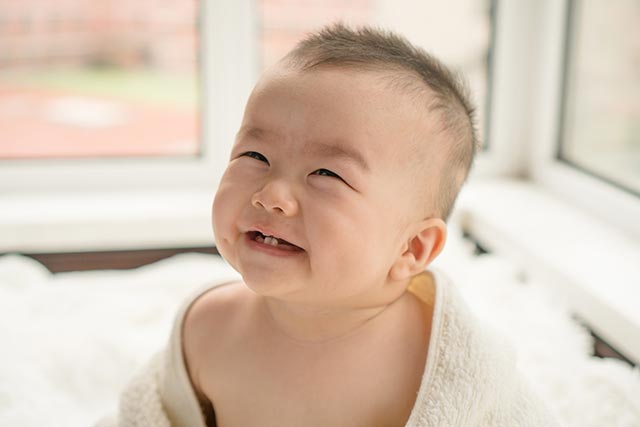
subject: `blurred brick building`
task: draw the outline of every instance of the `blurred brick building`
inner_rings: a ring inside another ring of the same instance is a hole
[[[0,0],[0,70],[65,65],[87,65],[124,67],[133,66],[147,66],[158,69],[192,71],[197,63],[197,47],[200,0]],[[260,30],[260,59],[263,66],[270,65],[287,52],[306,32],[338,19],[353,24],[363,24],[372,20],[373,0],[255,0]]]
[[[49,66],[86,65],[128,67],[146,66],[174,71],[192,71],[196,63],[197,53],[197,32],[198,0],[0,0],[0,70]]]
[[[263,68],[274,63],[283,56],[308,32],[334,21],[339,20],[351,24],[364,24],[372,22],[374,9],[373,0],[258,0],[257,4],[261,29],[261,61]]]

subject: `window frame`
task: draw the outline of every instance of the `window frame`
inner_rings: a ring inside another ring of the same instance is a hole
[[[489,132],[489,148],[478,155],[469,181],[491,178],[513,178],[529,181],[559,196],[569,203],[614,226],[620,231],[640,237],[640,198],[616,185],[562,160],[558,156],[562,135],[565,82],[568,64],[569,14],[573,3],[581,0],[551,0],[512,2],[497,0],[495,38],[490,91]]]
[[[256,25],[249,17],[255,16],[253,1],[213,0],[201,0],[196,24],[199,28],[198,70],[200,107],[199,118],[200,153],[194,156],[142,157],[115,157],[71,159],[0,159],[0,191],[4,194],[24,194],[41,192],[114,191],[123,188],[141,190],[156,190],[189,188],[215,189],[228,160],[228,156],[246,99],[257,75],[256,47],[255,38]],[[223,61],[213,66],[215,58],[233,58],[233,61]],[[233,43],[228,42],[229,35],[233,35]]]
[[[470,175],[470,180],[503,177],[525,177],[528,169],[528,153],[532,144],[530,136],[532,124],[528,123],[531,112],[532,87],[531,82],[533,71],[530,67],[528,53],[535,48],[536,39],[531,35],[535,33],[535,21],[530,18],[538,13],[536,2],[514,2],[495,0],[494,7],[494,24],[491,47],[491,63],[488,70],[487,107],[486,115],[488,119],[486,124],[487,132],[483,137],[487,138],[488,144],[487,148],[479,152]]]
[[[530,148],[531,158],[528,174],[531,180],[580,208],[584,209],[623,231],[640,237],[640,199],[632,194],[611,183],[560,159],[558,155],[563,132],[566,89],[565,84],[570,71],[569,44],[571,36],[570,13],[580,6],[578,0],[546,0],[538,3],[540,10],[540,25],[544,25],[545,30],[530,35],[538,38],[537,63],[536,67],[538,79],[531,82],[536,88],[537,96],[532,100],[534,106],[532,143]]]
[[[209,208],[216,188],[228,161],[228,156],[241,120],[244,106],[257,76],[256,33],[254,0],[201,0],[199,59],[201,107],[200,124],[202,155],[193,157],[84,159],[79,161],[61,159],[0,161],[0,252],[46,253],[182,247],[213,246]],[[216,58],[226,58],[218,64],[212,64]]]
[[[628,358],[636,362],[640,360],[640,320],[636,303],[640,292],[636,282],[640,269],[637,264],[640,247],[640,198],[558,159],[561,119],[569,0],[531,0],[526,2],[501,1],[498,10],[495,88],[491,94],[496,105],[491,113],[491,130],[499,135],[491,141],[488,152],[479,154],[478,166],[493,166],[487,171],[479,168],[463,191],[455,213],[461,229],[487,249],[512,262],[517,271],[532,284],[543,286],[576,317]]]
[[[200,57],[201,89],[201,128],[203,155],[192,158],[141,159],[91,159],[76,163],[64,160],[20,160],[0,162],[0,251],[51,251],[113,249],[141,247],[141,241],[148,241],[148,247],[177,247],[212,243],[208,210],[201,207],[210,202],[226,165],[245,102],[258,75],[257,34],[257,9],[253,0],[202,0]],[[492,177],[508,177],[529,180],[625,231],[640,236],[640,200],[632,195],[558,160],[557,153],[561,106],[564,54],[567,20],[568,0],[543,0],[520,2],[497,1],[488,92],[490,111],[487,110],[489,147],[478,155],[470,180]],[[121,206],[109,206],[113,211],[106,215],[100,201],[102,195],[121,191],[125,187],[128,192]],[[27,222],[21,213],[22,206],[50,209],[54,201],[58,204],[51,218],[30,217]],[[135,198],[134,191],[152,201],[146,208],[137,207],[131,212],[126,204]],[[114,216],[120,220],[122,235],[101,240],[100,227],[106,223],[109,234],[115,233]],[[150,211],[168,204],[175,205],[170,228],[166,216]],[[88,207],[83,196],[89,194],[96,207]],[[91,243],[81,243],[77,235],[83,233]],[[228,58],[213,67],[215,58]],[[81,215],[76,207],[81,205]]]

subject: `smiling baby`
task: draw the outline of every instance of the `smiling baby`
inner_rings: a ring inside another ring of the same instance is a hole
[[[186,302],[178,315],[168,347],[151,365],[158,404],[169,425],[241,427],[262,426],[554,426],[556,421],[515,368],[515,356],[509,344],[474,318],[453,285],[441,273],[426,269],[446,244],[446,220],[470,169],[477,146],[473,109],[458,78],[439,61],[395,34],[367,27],[355,29],[337,23],[310,35],[261,77],[251,95],[228,164],[215,197],[212,215],[216,246],[223,258],[241,274],[242,282],[206,286]],[[135,400],[151,376],[133,383],[121,400],[120,421],[145,411]]]

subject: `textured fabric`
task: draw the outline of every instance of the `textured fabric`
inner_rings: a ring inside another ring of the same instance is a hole
[[[556,419],[529,387],[520,373],[516,371],[516,359],[513,347],[499,335],[493,332],[473,315],[456,289],[440,274],[436,274],[436,297],[430,345],[425,370],[414,408],[407,423],[407,427],[440,426],[559,426]]]
[[[440,426],[484,426],[491,427],[540,426],[551,427],[560,425],[556,419],[529,387],[515,367],[515,355],[511,345],[480,322],[472,313],[456,289],[439,272],[434,272],[435,282],[435,305],[427,361],[415,404],[406,427]],[[121,396],[118,420],[106,420],[99,426],[140,427],[152,426],[193,427],[207,427],[188,376],[181,347],[182,324],[186,311],[196,298],[216,286],[210,286],[199,291],[186,301],[177,316],[169,343],[165,351],[155,356],[142,372],[134,378]],[[422,300],[428,301],[434,298],[426,284],[428,276],[424,274],[415,277],[408,288]]]
[[[148,368],[138,373],[132,380],[121,396],[119,409],[118,418],[123,421],[122,425],[133,426],[142,426],[171,427],[171,423],[163,406],[159,388],[160,383],[160,377],[164,360],[164,353],[159,353],[153,357],[149,363]]]
[[[101,419],[94,427],[207,427],[194,390],[192,388],[182,350],[182,333],[183,323],[186,313],[192,304],[204,293],[230,282],[211,284],[197,290],[183,302],[175,318],[168,344],[165,349],[152,357],[149,363],[142,368],[132,379],[120,396],[117,418],[112,416]]]

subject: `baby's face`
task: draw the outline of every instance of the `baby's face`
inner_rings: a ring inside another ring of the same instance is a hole
[[[424,182],[417,185],[408,169],[408,159],[415,155],[416,140],[426,135],[424,116],[406,95],[389,87],[378,73],[333,69],[327,69],[302,72],[278,67],[269,73],[258,83],[247,104],[243,121],[213,205],[213,223],[217,247],[224,258],[241,273],[246,284],[259,294],[322,306],[337,306],[355,301],[365,304],[371,303],[388,277],[389,270],[408,239],[407,230],[412,221],[420,220],[415,195],[424,188]],[[276,246],[274,240],[262,235],[271,235],[281,240]]]

